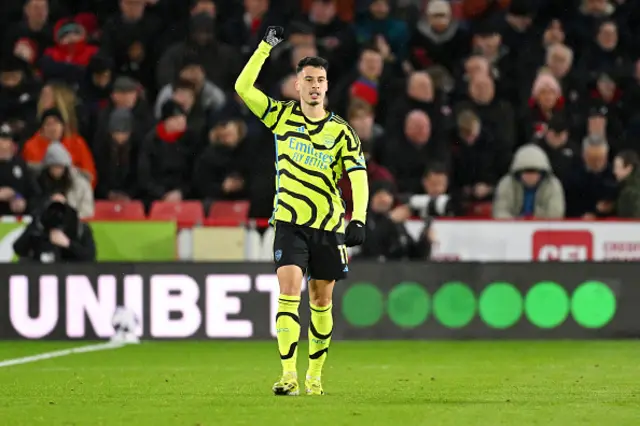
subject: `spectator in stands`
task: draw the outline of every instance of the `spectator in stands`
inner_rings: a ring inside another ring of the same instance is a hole
[[[511,0],[510,4],[503,18],[502,23],[501,35],[505,47],[517,57],[527,46],[536,42],[536,34],[533,30],[533,20],[537,11],[537,0]]]
[[[500,176],[507,171],[511,155],[511,149],[506,149],[498,143],[492,135],[490,130],[486,130],[480,118],[470,110],[465,110],[460,113],[457,120],[457,126],[451,153],[452,177],[452,186],[463,194],[466,200],[479,201],[485,201],[491,198],[495,186]]]
[[[397,97],[390,107],[384,125],[387,129],[397,129],[402,126],[406,116],[411,110],[422,110],[431,118],[436,132],[442,132],[446,130],[448,126],[449,110],[447,106],[443,105],[441,98],[437,93],[434,87],[432,79],[428,72],[424,71],[412,72],[407,79],[407,83],[405,91],[402,95]]]
[[[291,52],[290,64],[286,74],[283,78],[277,80],[276,88],[273,91],[273,95],[277,98],[287,100],[295,100],[299,99],[299,92],[296,90],[295,85],[297,78],[297,66],[300,60],[306,57],[318,56],[317,48],[313,45],[301,45],[294,48]]]
[[[341,19],[337,14],[337,9],[340,5],[338,0],[312,0],[307,19],[312,26],[321,56],[327,59],[331,65],[330,79],[337,81],[354,65],[354,59],[357,55],[357,45],[354,32],[353,27]]]
[[[542,148],[549,159],[553,173],[560,179],[566,192],[567,185],[579,159],[580,151],[579,146],[571,136],[572,132],[565,117],[561,114],[556,114],[549,122],[548,129],[543,138],[537,140],[538,145]]]
[[[624,74],[630,65],[628,56],[619,41],[618,25],[613,21],[604,21],[599,27],[595,39],[595,43],[586,44],[587,48],[583,53],[580,63],[580,68],[586,71],[588,78],[595,79],[602,72],[607,72],[615,74]]]
[[[427,260],[430,250],[430,243],[425,232],[421,233],[421,237],[417,242],[413,240],[406,230],[403,218],[398,220],[391,213],[394,204],[395,192],[392,182],[381,181],[373,185],[371,189],[369,209],[367,215],[367,237],[359,253],[353,256],[353,260],[375,260],[381,262],[389,260],[406,260],[410,259],[421,260]]]
[[[83,117],[80,103],[75,92],[65,83],[58,81],[51,81],[43,86],[38,100],[36,121],[32,126],[31,132],[30,136],[39,129],[44,112],[53,109],[57,109],[62,116],[65,124],[65,133],[72,135],[85,135]]]
[[[155,120],[139,83],[128,77],[120,76],[114,81],[113,88],[109,101],[106,107],[102,109],[99,115],[95,141],[101,141],[108,137],[108,129],[110,117],[112,113],[115,109],[123,108],[131,111],[134,117],[134,121],[133,134],[140,138],[144,137],[152,128],[155,124]]]
[[[196,162],[193,177],[193,183],[194,197],[210,202],[220,200],[231,200],[246,199],[249,179],[251,174],[250,159],[250,142],[246,140],[246,128],[242,121],[237,120],[221,123],[209,132],[209,144],[198,158]]]
[[[489,76],[494,79],[495,73],[487,59],[479,54],[475,53],[462,61],[461,66],[454,71],[455,81],[452,96],[455,100],[467,100],[468,96],[468,87],[471,80],[477,76]]]
[[[565,113],[565,102],[560,84],[549,72],[544,71],[539,73],[533,85],[530,99],[523,118],[523,133],[520,140],[526,144],[534,138],[542,138],[547,131],[548,123],[555,113]]]
[[[619,183],[620,189],[615,208],[616,216],[621,218],[636,219],[640,218],[640,158],[635,151],[627,150],[619,153],[614,160],[614,172],[616,179]]]
[[[490,76],[481,74],[471,79],[468,86],[468,100],[459,103],[453,108],[457,116],[462,111],[471,110],[477,114],[481,120],[485,128],[485,132],[489,132],[494,140],[504,149],[510,150],[517,145],[517,138],[515,118],[513,111],[513,107],[506,101],[496,96],[495,89],[495,84],[493,80]]]
[[[595,83],[594,88],[591,92],[591,98],[588,104],[591,109],[588,113],[588,133],[590,133],[593,119],[599,118],[600,122],[597,128],[601,127],[609,142],[614,151],[619,151],[624,143],[625,135],[625,129],[623,121],[624,115],[622,111],[622,91],[619,87],[614,78],[606,73],[602,73],[598,77]]]
[[[204,13],[191,17],[190,23],[189,36],[185,41],[175,43],[164,52],[156,67],[157,73],[157,87],[161,88],[173,81],[186,54],[197,56],[205,71],[206,79],[225,91],[232,89],[236,78],[242,66],[242,56],[232,47],[218,40],[213,31],[213,18]]]
[[[75,209],[80,219],[89,218],[93,217],[95,208],[93,191],[89,182],[86,178],[77,168],[73,166],[71,157],[68,151],[62,144],[55,142],[48,146],[43,163],[43,168],[38,178],[38,183],[47,198],[54,194],[63,194],[66,200],[67,204]]]
[[[418,22],[413,32],[410,42],[410,61],[413,69],[420,70],[425,69],[435,64],[440,64],[446,67],[449,71],[453,72],[459,60],[467,55],[470,49],[470,36],[460,23],[453,17],[450,2],[443,0],[432,0],[428,3],[424,14]]]
[[[47,205],[35,215],[34,219],[14,243],[13,248],[16,254],[20,257],[20,261],[30,261],[41,263],[91,262],[96,260],[96,249],[91,227],[80,220],[76,211],[68,205],[63,194],[58,193],[52,195]]]
[[[413,110],[407,115],[404,126],[404,134],[387,139],[382,150],[382,165],[386,167],[396,179],[399,193],[415,193],[421,191],[421,179],[425,168],[428,162],[446,159],[446,150],[442,139],[432,133],[431,121],[428,115],[419,110]]]
[[[207,116],[211,114],[217,114],[224,106],[226,102],[226,96],[222,89],[206,79],[205,72],[201,62],[197,57],[189,55],[184,59],[178,74],[178,81],[187,82],[191,84],[192,89],[183,84],[182,87],[174,87],[174,84],[168,85],[161,89],[156,100],[155,109],[155,114],[156,118],[160,118],[162,105],[169,99],[179,90],[195,90],[195,97],[192,109],[183,104],[183,108],[189,110],[189,126],[197,129],[201,129],[205,122]]]
[[[623,125],[620,119],[616,115],[616,109],[611,110],[603,101],[595,100],[588,112],[586,130],[585,136],[597,136],[605,138],[609,144],[610,148],[614,151],[609,154],[614,154],[623,148],[625,142]]]
[[[8,28],[1,47],[3,56],[14,55],[22,59],[27,63],[32,65],[37,63],[46,49],[54,45],[52,26],[49,23],[49,0],[25,0],[23,10],[24,15],[22,21],[15,23]]]
[[[557,79],[561,86],[562,93],[566,94],[566,99],[569,104],[576,105],[585,96],[584,78],[580,75],[580,71],[574,71],[574,53],[572,49],[565,45],[561,44],[556,44],[548,47],[545,59],[545,65],[552,75]]]
[[[196,154],[197,140],[195,136],[187,127],[187,121],[186,112],[175,101],[171,100],[163,104],[161,120],[155,128],[146,135],[139,154],[138,177],[138,186],[143,200],[149,208],[151,202],[158,200],[173,202],[179,202],[191,195],[191,177]]]
[[[450,190],[449,185],[449,171],[447,167],[444,163],[433,162],[428,165],[422,179],[422,185],[423,189],[422,193],[409,196],[405,205],[396,207],[393,212],[393,218],[401,217],[408,218],[412,216],[417,216],[423,219],[438,217],[457,216],[462,214],[460,199],[456,193]],[[402,209],[408,209],[403,214]]]
[[[550,67],[550,57],[554,58],[554,63],[562,63],[566,69],[566,61],[555,61],[561,57],[557,55],[560,51],[556,50],[554,46],[562,46],[562,50],[567,49],[572,50],[564,45],[566,38],[563,26],[562,21],[558,19],[551,19],[541,35],[541,41],[533,41],[522,48],[521,52],[518,58],[518,66],[522,81],[527,80],[534,80],[540,65],[545,64]],[[558,80],[562,80],[562,76],[554,70],[552,72]],[[573,51],[571,51],[571,61],[569,64],[569,70],[573,62]],[[553,47],[555,51],[553,55],[549,52]],[[519,89],[528,89],[525,84],[524,87],[519,87]],[[525,93],[525,100],[528,93]]]
[[[529,144],[523,146],[516,151],[511,167],[510,172],[501,179],[496,189],[493,210],[493,217],[497,219],[510,219],[531,217],[545,219],[562,219],[565,214],[565,198],[562,184],[553,173],[548,158],[542,149],[536,145]]]
[[[272,5],[270,0],[244,0],[244,13],[238,15],[224,22],[222,30],[222,38],[225,42],[234,47],[234,51],[240,50],[243,56],[247,57],[258,45],[269,26],[279,25],[283,24],[282,12]]]
[[[108,105],[111,92],[113,88],[114,77],[113,73],[114,65],[112,60],[101,53],[97,53],[90,61],[85,77],[81,83],[78,94],[81,100],[87,122],[86,131],[90,137],[87,139],[92,139],[97,129],[100,111]],[[92,140],[89,140],[91,146],[93,146]]]
[[[517,102],[517,91],[515,90],[517,82],[517,58],[514,52],[511,52],[508,47],[504,46],[501,33],[502,24],[493,18],[485,21],[476,27],[472,40],[472,47],[474,52],[484,57],[489,63],[491,74],[494,79],[497,89],[498,95],[513,102]]]
[[[207,112],[201,109],[200,106],[196,102],[197,95],[195,86],[191,82],[184,80],[179,80],[172,85],[173,88],[170,99],[179,105],[186,114],[187,116],[187,126],[194,134],[199,136],[203,132],[207,117]],[[162,114],[162,105],[158,105],[157,118],[159,119]],[[163,104],[168,101],[164,100]]]
[[[635,64],[632,78],[624,93],[622,102],[625,122],[627,123],[627,139],[629,142],[634,141],[628,144],[629,148],[640,152],[640,146],[636,142],[640,137],[640,59],[638,59]]]
[[[385,72],[385,65],[383,57],[376,47],[372,45],[365,45],[360,52],[358,63],[355,69],[347,73],[335,86],[329,95],[331,104],[331,110],[338,114],[343,116],[347,113],[350,101],[355,98],[359,99],[368,103],[376,110],[376,117],[381,118],[385,117],[385,105],[388,100],[384,90],[381,94],[380,89],[388,86],[390,78],[390,74],[388,68]]]
[[[73,164],[91,183],[95,187],[97,177],[94,160],[92,154],[83,138],[76,134],[68,134],[65,130],[65,122],[61,112],[54,108],[45,111],[42,115],[41,129],[30,139],[26,143],[23,149],[22,155],[25,161],[31,166],[39,168],[45,158],[49,145],[53,143],[61,143],[70,154]]]
[[[144,0],[119,0],[119,13],[111,17],[104,25],[101,43],[101,49],[114,59],[116,71],[139,81],[151,92],[154,87],[154,79],[153,68],[156,64],[161,52],[156,51],[156,46],[163,47],[157,39],[163,25],[161,21],[154,14],[145,13],[145,9],[148,2]]]
[[[26,63],[19,58],[14,56],[8,56],[0,62],[0,116],[11,125],[12,129],[18,142],[22,142],[24,137],[31,136],[23,134],[27,125],[33,118],[36,114],[36,103],[38,94],[39,86],[28,71]]]
[[[386,168],[380,165],[375,153],[384,142],[384,131],[381,126],[375,123],[373,110],[371,106],[364,102],[353,102],[349,110],[348,121],[360,139],[364,157],[367,163],[367,169],[368,181],[370,186],[379,181],[387,181],[394,182],[394,178]],[[347,205],[347,212],[352,206],[352,197],[351,186],[348,174],[344,173],[342,178],[338,184],[342,194],[343,199]]]
[[[297,48],[311,46],[316,50],[316,41],[313,27],[308,23],[297,21],[293,21],[287,28],[287,38],[276,46],[271,52],[269,58],[271,72],[269,74],[269,79],[273,81],[280,80],[291,73],[293,58],[298,55],[295,52]]]
[[[39,200],[40,194],[40,189],[36,182],[32,171],[27,167],[25,162],[16,154],[16,146],[11,128],[8,124],[3,124],[0,128],[0,215],[19,215],[29,213],[35,206]]]
[[[407,56],[407,50],[410,34],[406,22],[393,18],[391,14],[391,7],[388,0],[372,0],[369,6],[368,13],[357,19],[356,26],[357,39],[360,44],[373,43],[382,54],[382,56],[387,58],[388,62],[396,67],[400,66]]]
[[[99,178],[95,192],[96,198],[114,201],[128,201],[136,198],[138,194],[138,181],[137,177],[138,153],[142,142],[140,133],[134,133],[134,116],[130,109],[118,108],[113,111],[109,117],[108,132],[106,139],[96,142],[96,165]]]
[[[177,22],[172,22],[172,24],[169,28],[165,28],[163,32],[161,46],[166,46],[160,48],[159,52],[163,51],[177,40],[186,39],[189,34],[189,19],[194,16],[202,14],[212,18],[212,31],[219,33],[220,29],[216,22],[218,17],[218,5],[216,4],[217,0],[189,0],[189,6],[188,17]]]
[[[588,46],[593,39],[594,31],[600,23],[604,20],[612,18],[615,12],[615,6],[610,2],[606,0],[581,0],[578,12],[571,17],[569,32],[572,44],[577,45]]]
[[[582,161],[575,169],[567,190],[567,217],[590,219],[608,216],[613,210],[613,202],[616,196],[616,182],[609,161],[610,150],[609,145],[604,137],[600,135],[587,136],[583,141],[582,152]]]
[[[87,37],[84,27],[78,23],[70,19],[62,19],[56,23],[54,30],[54,34],[56,45],[45,50],[40,62],[40,68],[45,79],[58,79],[66,82],[71,85],[76,85],[83,79],[86,67],[88,66],[91,59],[98,51],[97,47],[87,43],[86,37]]]
[[[498,13],[508,8],[511,0],[462,0],[462,9],[464,18],[476,22],[481,22],[483,18],[485,18],[493,12]]]

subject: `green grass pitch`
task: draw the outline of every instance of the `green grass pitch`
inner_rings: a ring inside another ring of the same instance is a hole
[[[274,397],[270,390],[280,371],[275,342],[184,342],[147,342],[114,350],[74,355],[0,369],[0,425],[119,425],[154,426],[169,425],[192,426],[218,425],[385,426],[499,426],[503,425],[622,426],[640,425],[640,341],[526,342],[333,342],[324,375],[325,396]],[[32,342],[0,342],[0,361],[81,345],[80,343]],[[299,375],[306,369],[306,347],[303,343],[298,357]]]

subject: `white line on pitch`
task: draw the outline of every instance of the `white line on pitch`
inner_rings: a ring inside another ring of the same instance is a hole
[[[0,368],[29,363],[75,354],[100,351],[120,348],[125,345],[121,343],[117,343],[108,342],[104,343],[77,347],[63,350],[48,352],[36,355],[0,361]]]

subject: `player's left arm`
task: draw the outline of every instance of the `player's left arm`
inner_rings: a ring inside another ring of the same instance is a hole
[[[365,234],[364,225],[366,221],[367,210],[369,199],[369,192],[367,168],[360,141],[355,131],[348,126],[345,126],[345,139],[341,151],[341,155],[344,169],[348,175],[351,184],[353,205],[351,220],[346,233],[346,244],[349,246],[359,245],[363,243]]]

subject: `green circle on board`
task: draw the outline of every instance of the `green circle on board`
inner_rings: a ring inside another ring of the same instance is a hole
[[[554,328],[562,324],[566,319],[570,311],[570,302],[569,297],[566,291],[560,284],[549,281],[544,281],[536,284],[529,290],[525,298],[525,313],[530,322],[540,328]]]
[[[413,328],[418,326],[425,322],[429,314],[430,302],[430,298],[428,292],[419,284],[415,282],[402,282],[392,289],[388,295],[387,306],[387,313],[392,322],[400,327],[407,328]]]
[[[498,329],[505,329],[512,326],[518,322],[522,315],[523,311],[523,299],[521,294],[515,286],[506,282],[495,282],[488,285],[483,291],[479,299],[479,304],[478,309],[481,319],[490,327]]]
[[[612,290],[607,284],[597,281],[589,281],[582,284],[574,291],[571,302],[571,310],[574,320],[580,325],[586,328],[599,328],[603,327],[611,321],[615,315],[617,308],[616,298]]]
[[[443,285],[435,294],[433,298],[433,313],[435,318],[443,325],[449,328],[458,328],[463,327],[469,324],[473,318],[476,312],[476,300],[473,291],[465,284],[461,282],[448,282]]]
[[[350,286],[346,291],[342,299],[342,312],[347,322],[353,326],[360,327],[367,327],[375,325],[382,318],[384,307],[384,298],[382,293],[376,286],[371,283],[365,282],[358,282]]]

